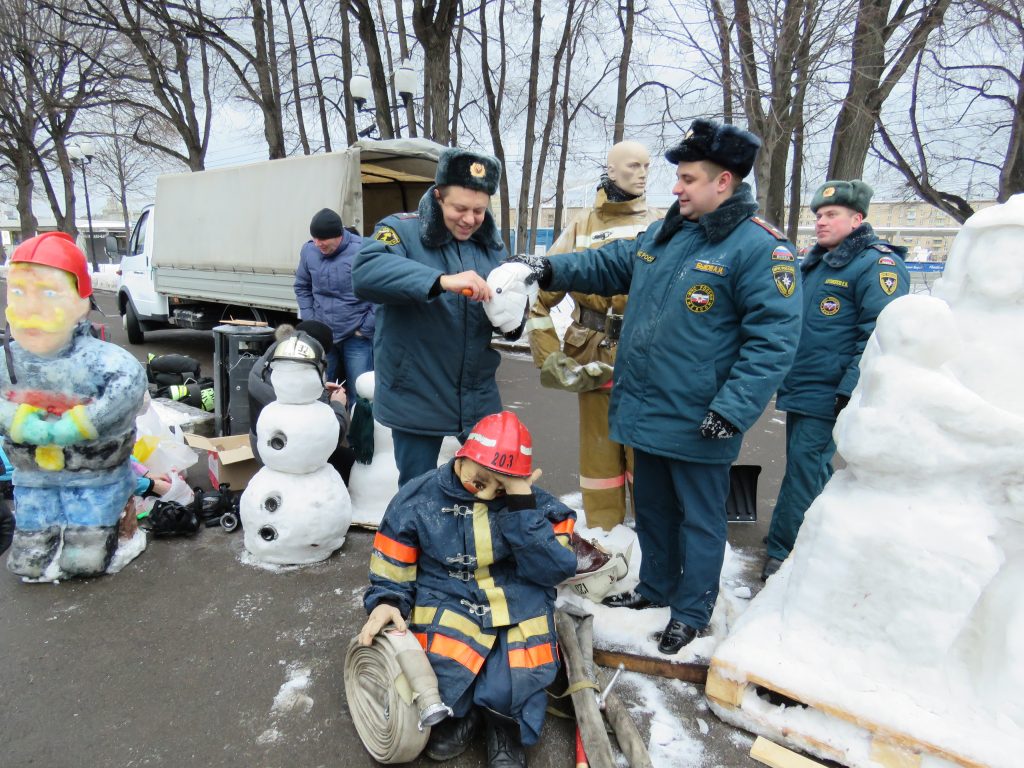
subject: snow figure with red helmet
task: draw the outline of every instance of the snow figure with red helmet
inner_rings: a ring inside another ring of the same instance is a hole
[[[11,339],[5,346],[5,365],[0,366],[0,430],[6,438],[5,448],[13,465],[16,526],[7,568],[26,579],[47,581],[70,577],[99,575],[106,570],[116,545],[118,521],[135,484],[129,460],[135,439],[134,423],[146,390],[146,377],[140,364],[124,349],[93,337],[87,317],[93,288],[85,256],[68,235],[57,232],[37,236],[20,244],[9,260],[6,315]]]
[[[370,585],[363,599],[369,617],[358,638],[365,646],[388,624],[415,633],[437,675],[441,698],[454,714],[433,728],[425,752],[434,760],[449,761],[464,751],[482,723],[486,726],[488,766],[526,766],[525,747],[537,742],[545,716],[546,692],[558,669],[553,612],[557,585],[576,572],[576,557],[569,543],[576,518],[573,511],[534,484],[542,472],[532,467],[532,442],[529,432],[512,412],[504,412],[482,418],[451,461],[406,483],[390,503],[375,538],[370,563]]]
[[[338,446],[339,424],[330,405],[319,400],[323,392],[326,357],[322,345],[307,332],[299,331],[279,341],[269,356],[270,378],[277,399],[261,409],[256,425],[256,444],[264,465],[251,480],[242,495],[240,505],[245,547],[250,555],[261,562],[277,565],[300,565],[322,561],[343,545],[352,517],[351,501],[340,474],[327,460]]]

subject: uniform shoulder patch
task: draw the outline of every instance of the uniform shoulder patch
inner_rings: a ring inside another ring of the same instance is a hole
[[[778,229],[773,225],[758,217],[754,216],[750,218],[750,220],[774,236],[776,239],[784,241],[786,240],[786,236]]]
[[[795,256],[790,249],[785,246],[778,246],[773,250],[771,258],[775,261],[784,261],[791,262],[795,261]]]
[[[393,246],[398,244],[401,242],[399,237],[395,230],[387,226],[381,226],[374,235],[374,240],[382,242],[386,245]]]
[[[784,298],[788,298],[792,296],[795,290],[797,283],[794,265],[784,264],[772,265],[773,280],[779,292]]]
[[[894,294],[898,287],[898,276],[896,272],[885,271],[881,271],[878,276],[880,287],[886,295],[891,296]]]
[[[882,265],[891,266],[895,266],[895,261],[892,257],[883,256],[878,259],[877,263]]]

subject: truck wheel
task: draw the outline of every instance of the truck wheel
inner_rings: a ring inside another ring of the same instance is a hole
[[[144,334],[136,312],[131,302],[132,301],[128,301],[125,306],[125,310],[122,319],[129,343],[135,345],[143,344],[145,340]]]

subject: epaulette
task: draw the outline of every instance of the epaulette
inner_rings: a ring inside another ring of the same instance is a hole
[[[401,213],[392,214],[398,219],[403,220],[419,218],[419,212],[405,212]]]
[[[761,227],[772,235],[777,239],[783,241],[787,239],[784,233],[768,222],[756,216],[752,216],[749,220]]]
[[[879,251],[883,253],[894,253],[893,249],[887,244],[882,242],[875,242],[877,243],[872,243],[869,247]]]

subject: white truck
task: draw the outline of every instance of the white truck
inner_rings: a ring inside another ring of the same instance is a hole
[[[262,321],[272,325],[295,318],[298,310],[293,285],[301,245],[309,239],[309,220],[321,208],[337,210],[346,226],[366,236],[380,218],[398,211],[414,211],[421,196],[433,182],[441,145],[420,138],[383,141],[360,141],[345,150],[158,177],[155,203],[144,209],[134,227],[119,270],[118,307],[130,344],[142,344],[147,331],[169,328],[210,329],[228,319]]]

